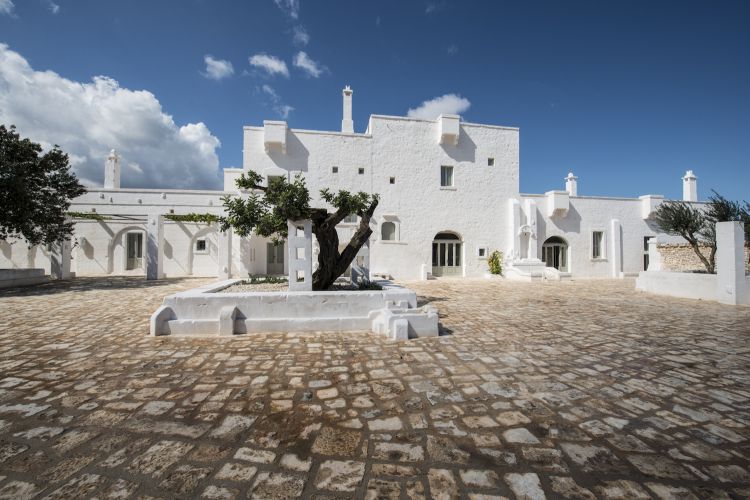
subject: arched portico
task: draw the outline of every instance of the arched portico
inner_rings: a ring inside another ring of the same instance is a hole
[[[552,267],[562,272],[569,272],[569,257],[568,244],[565,239],[558,236],[553,236],[544,241],[542,248],[542,261],[546,263],[546,267]]]
[[[145,260],[143,257],[145,250],[145,227],[141,226],[132,225],[121,229],[112,237],[108,246],[107,255],[108,266],[107,271],[109,274],[126,272],[131,273],[145,272]],[[128,234],[133,234],[129,241]]]
[[[463,247],[461,238],[459,234],[451,231],[444,231],[436,234],[432,243],[432,276],[459,276],[463,275]]]

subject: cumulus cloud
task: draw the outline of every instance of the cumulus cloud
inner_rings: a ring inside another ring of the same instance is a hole
[[[289,115],[295,108],[289,105],[283,103],[281,98],[273,88],[269,84],[264,84],[261,88],[262,92],[266,94],[270,98],[272,105],[273,110],[283,119],[287,119]]]
[[[216,152],[221,143],[202,122],[179,126],[163,109],[159,101],[150,91],[123,89],[115,79],[104,76],[94,77],[91,82],[71,81],[51,71],[36,71],[25,58],[4,44],[0,44],[0,123],[17,126],[19,133],[48,148],[57,143],[69,156],[75,172],[86,185],[101,185],[103,181],[104,163],[110,149],[116,148],[123,159],[122,187],[165,188],[198,188],[215,189],[221,186],[218,173],[219,161]]]
[[[310,77],[317,78],[321,76],[326,70],[326,68],[317,62],[309,58],[309,57],[304,51],[300,51],[295,56],[293,62],[294,66],[300,68]]]
[[[300,4],[299,0],[274,0],[275,4],[287,15],[293,19],[298,19],[299,13]]]
[[[15,7],[14,2],[11,0],[0,0],[0,14],[12,15],[14,7]]]
[[[274,56],[262,53],[253,55],[249,58],[249,62],[251,65],[264,71],[271,76],[279,74],[289,78],[289,71],[286,62]]]
[[[230,76],[234,73],[234,69],[232,63],[228,61],[216,59],[210,55],[204,55],[204,61],[206,65],[206,69],[204,75],[207,78],[212,79],[217,81]]]
[[[310,36],[304,27],[300,25],[293,27],[293,43],[298,46],[306,46],[310,40]]]
[[[434,120],[441,114],[460,114],[469,109],[471,104],[469,100],[456,94],[447,94],[424,102],[416,108],[410,109],[406,112],[408,117],[430,120]]]

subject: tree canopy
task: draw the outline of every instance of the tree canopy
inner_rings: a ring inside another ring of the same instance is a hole
[[[19,239],[23,237],[31,246],[41,244],[52,245],[70,236],[73,231],[73,222],[65,219],[72,199],[84,193],[85,189],[70,170],[68,155],[55,146],[44,154],[40,145],[27,139],[21,139],[14,126],[9,129],[0,125],[0,214],[0,240]]]
[[[716,235],[716,222],[739,221],[744,222],[745,239],[746,245],[750,240],[750,203],[745,202],[744,206],[738,202],[729,200],[725,198],[714,190],[712,195],[703,207],[699,208],[687,202],[681,201],[667,201],[659,205],[655,214],[655,219],[660,228],[669,234],[679,235],[686,240],[709,273],[715,273]],[[701,246],[708,250],[707,256],[701,250]]]
[[[330,287],[336,279],[344,273],[371,234],[370,221],[379,201],[378,195],[363,192],[353,193],[343,190],[333,193],[327,188],[320,191],[321,198],[334,209],[330,211],[326,208],[312,208],[310,194],[303,177],[298,173],[291,182],[282,177],[272,177],[266,186],[262,185],[263,177],[253,170],[242,174],[236,183],[239,188],[250,191],[248,196],[227,196],[223,198],[226,214],[220,220],[221,230],[226,231],[231,226],[239,236],[245,237],[254,234],[272,239],[277,242],[287,238],[287,221],[312,220],[312,231],[319,243],[318,268],[313,275],[313,290],[324,290]],[[347,245],[340,251],[336,226],[350,214],[356,214],[360,219],[358,227]]]

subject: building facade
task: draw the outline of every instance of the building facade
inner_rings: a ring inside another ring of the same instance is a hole
[[[70,211],[95,215],[90,219],[77,219],[70,269],[77,275],[147,274],[151,277],[202,276],[235,277],[287,273],[285,249],[261,237],[242,238],[218,231],[216,224],[170,220],[173,215],[193,213],[222,215],[222,196],[239,194],[234,181],[243,171],[252,169],[268,180],[278,175],[290,180],[297,174],[304,176],[315,206],[325,206],[318,192],[324,187],[380,194],[380,202],[372,221],[373,234],[369,243],[369,273],[401,280],[424,279],[429,276],[483,276],[487,271],[487,259],[495,249],[504,252],[506,275],[516,279],[619,277],[636,274],[647,266],[647,239],[657,235],[662,242],[682,243],[681,239],[660,233],[651,216],[663,197],[656,194],[627,199],[577,195],[577,179],[571,172],[565,180],[565,189],[525,195],[519,191],[519,129],[462,122],[458,115],[442,115],[434,121],[372,114],[365,133],[354,133],[351,113],[353,92],[347,87],[343,92],[342,132],[290,129],[284,121],[264,121],[263,125],[244,127],[243,169],[224,169],[224,191],[120,189],[119,157],[113,152],[105,163],[105,186],[91,190],[74,201]],[[0,267],[50,267],[50,250],[0,241]],[[685,201],[697,202],[696,178],[690,170],[683,179]],[[357,224],[356,216],[339,225],[340,239],[345,245]]]

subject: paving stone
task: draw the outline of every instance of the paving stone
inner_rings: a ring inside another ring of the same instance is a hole
[[[372,496],[414,498],[457,495],[480,499],[515,495],[506,473],[516,474],[513,484],[534,494],[533,476],[549,498],[633,497],[740,498],[749,496],[750,357],[746,337],[749,309],[638,294],[631,279],[532,283],[462,279],[408,283],[422,302],[436,304],[446,336],[399,343],[371,334],[348,335],[325,333],[241,335],[230,339],[148,337],[148,320],[165,296],[210,281],[197,279],[146,281],[138,277],[87,278],[0,292],[0,496],[18,497],[89,491],[85,496],[137,497],[136,483],[155,496],[230,498],[253,496]],[[325,461],[365,463],[365,474],[354,491],[318,490],[314,484]],[[476,475],[490,470],[501,477]]]
[[[315,484],[318,489],[344,492],[349,491],[354,491],[362,480],[365,470],[365,462],[328,460],[320,464],[315,480]]]
[[[504,476],[504,478],[515,495],[519,498],[531,500],[541,500],[546,499],[546,496],[542,489],[538,475],[533,473],[525,473],[521,474],[517,473],[509,473]]]

